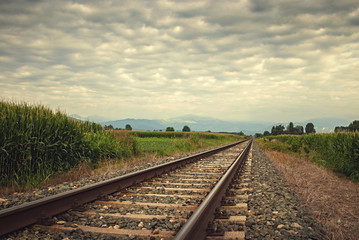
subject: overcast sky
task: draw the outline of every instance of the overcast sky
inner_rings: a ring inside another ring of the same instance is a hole
[[[105,116],[112,119],[131,118],[169,118],[187,114],[212,117],[226,120],[281,121],[300,121],[320,117],[340,117],[353,120],[359,116],[359,0],[256,0],[152,1],[148,0],[110,1],[34,1],[0,0],[0,98],[44,104],[54,109],[59,108],[69,114]]]

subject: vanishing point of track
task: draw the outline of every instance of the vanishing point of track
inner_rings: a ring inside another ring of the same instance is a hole
[[[71,232],[76,231],[89,239],[98,238],[102,236],[129,237],[133,239],[219,239],[244,239],[244,233],[245,215],[247,207],[243,200],[246,196],[244,187],[238,184],[237,178],[241,173],[251,147],[252,140],[236,143],[140,171],[74,190],[6,209],[0,211],[0,236],[17,230],[33,224],[37,229],[54,233]]]

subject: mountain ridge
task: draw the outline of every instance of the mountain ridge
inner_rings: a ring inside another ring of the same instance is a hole
[[[147,131],[160,130],[164,131],[168,127],[173,127],[177,131],[181,131],[184,125],[189,126],[192,131],[230,132],[242,132],[248,135],[252,135],[256,133],[262,133],[265,131],[271,131],[272,126],[282,124],[285,128],[290,122],[283,122],[279,123],[273,122],[235,121],[229,121],[208,117],[201,117],[193,115],[187,115],[168,119],[143,119],[129,118],[111,121],[98,122],[103,125],[111,125],[115,128],[125,128],[125,124],[130,124],[133,130],[140,130]],[[352,121],[338,118],[315,118],[305,121],[293,122],[294,126],[299,125],[305,127],[307,123],[313,123],[316,130],[319,133],[333,132],[336,126],[347,126]]]

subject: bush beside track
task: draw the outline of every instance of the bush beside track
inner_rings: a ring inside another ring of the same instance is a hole
[[[279,151],[287,153],[293,153],[297,155],[303,156],[308,158],[314,162],[332,170],[338,173],[343,174],[353,181],[359,182],[359,132],[354,132],[352,133],[342,133],[320,134],[313,134],[297,136],[289,135],[271,136],[258,139],[259,142],[264,149]]]

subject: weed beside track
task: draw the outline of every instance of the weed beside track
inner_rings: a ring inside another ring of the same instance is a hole
[[[330,172],[326,171],[323,167],[317,166],[307,160],[283,153],[272,151],[266,151],[266,153],[279,171],[283,174],[288,184],[294,189],[304,205],[310,210],[317,220],[323,227],[326,233],[327,239],[357,239],[359,231],[359,211],[358,207],[359,197],[359,185],[352,182],[346,179],[336,176]]]
[[[353,181],[359,182],[359,132],[354,132],[352,133],[342,133],[320,134],[313,134],[297,136],[289,135],[271,136],[260,139],[258,141],[263,149],[284,152],[307,158],[316,163],[334,171],[335,172],[346,176]]]

